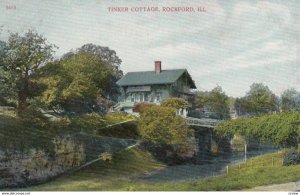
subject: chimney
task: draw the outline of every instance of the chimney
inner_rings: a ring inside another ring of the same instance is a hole
[[[161,70],[161,61],[155,61],[155,70],[156,74],[160,74]]]

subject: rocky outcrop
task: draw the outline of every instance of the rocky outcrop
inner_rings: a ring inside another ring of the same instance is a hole
[[[33,148],[27,151],[16,151],[0,149],[0,188],[22,187],[44,182],[54,177],[72,170],[87,162],[100,157],[98,156],[105,152],[112,154],[113,153],[136,143],[136,140],[128,139],[122,139],[107,137],[103,137],[81,134],[75,134],[73,135],[67,135],[54,138],[56,139],[51,140],[53,147],[48,153],[43,150]]]
[[[6,150],[5,152],[1,151],[0,154],[0,187],[13,187],[26,186],[31,184],[38,183],[45,181],[48,179],[60,174],[77,166],[78,166],[85,161],[85,152],[82,144],[79,143],[67,135],[66,137],[55,138],[53,141],[54,149],[54,154],[48,154],[44,151],[39,149],[31,149],[25,152],[16,151],[12,151]]]

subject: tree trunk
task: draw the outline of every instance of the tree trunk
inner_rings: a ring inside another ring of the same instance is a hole
[[[18,94],[18,111],[17,115],[18,113],[19,117],[26,108],[27,107],[26,102],[27,97],[26,95],[23,91],[19,91]]]
[[[18,97],[18,109],[17,113],[19,117],[22,113],[27,107],[26,101],[28,96],[28,71],[27,71],[22,74],[20,79],[19,82],[20,82],[19,84]]]

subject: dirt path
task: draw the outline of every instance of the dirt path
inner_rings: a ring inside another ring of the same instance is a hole
[[[265,186],[260,186],[253,188],[249,190],[246,191],[300,191],[300,181],[296,181],[298,182],[293,182],[281,184],[277,184]]]

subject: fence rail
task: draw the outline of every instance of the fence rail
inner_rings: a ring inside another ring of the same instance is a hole
[[[219,123],[223,122],[223,120],[209,119],[201,119],[189,117],[187,117],[186,120],[187,124],[191,126],[200,126],[204,127],[213,128],[219,124]]]
[[[279,167],[283,166],[284,160],[283,156],[278,156],[280,157],[273,157],[269,159],[263,160],[257,161],[259,160],[250,159],[244,162],[242,162],[232,165],[227,165],[224,171],[225,171],[226,174],[230,174],[232,172],[239,171],[247,169],[262,168],[266,168]]]

